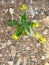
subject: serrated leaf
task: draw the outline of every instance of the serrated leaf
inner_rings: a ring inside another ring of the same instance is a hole
[[[20,24],[15,20],[12,21],[8,24],[11,26],[20,26]]]
[[[23,13],[22,17],[21,18],[22,25],[23,24],[27,23],[26,22],[26,13]]]
[[[17,36],[20,36],[21,35],[23,31],[23,27],[19,27],[16,33]]]

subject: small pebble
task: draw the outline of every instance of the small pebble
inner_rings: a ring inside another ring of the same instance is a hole
[[[11,45],[10,47],[12,56],[15,56],[16,54],[16,47],[15,47]]]
[[[6,65],[4,63],[1,65]]]
[[[44,13],[45,12],[41,11],[41,15],[44,15]]]
[[[11,0],[11,3],[14,4],[16,2],[13,0]]]
[[[36,43],[37,48],[39,46],[41,46],[41,43]]]
[[[47,28],[46,31],[45,29],[43,33],[45,36],[48,32]]]
[[[45,56],[42,56],[42,60],[45,60]]]
[[[12,16],[14,13],[14,9],[12,8],[10,8],[9,11]]]
[[[25,49],[29,50],[31,48],[28,47]]]
[[[8,11],[8,9],[3,10],[5,11],[6,14]]]
[[[11,26],[7,26],[7,31],[11,31],[12,27]]]
[[[33,8],[31,6],[28,11],[29,11],[29,12],[33,19],[34,15],[35,17],[35,12]]]
[[[38,14],[38,11],[36,11],[36,14]]]
[[[9,44],[13,43],[9,40],[7,40],[6,44],[7,42],[7,45],[11,45]]]
[[[48,61],[47,63],[46,61],[44,65],[49,65]]]
[[[13,65],[13,61],[8,61],[6,62],[10,65]]]
[[[33,4],[33,2],[34,1],[30,0],[30,4]]]
[[[2,54],[0,52],[0,57],[2,57]]]
[[[32,21],[35,23],[38,21],[35,19]]]

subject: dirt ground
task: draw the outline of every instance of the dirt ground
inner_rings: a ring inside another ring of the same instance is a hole
[[[0,0],[0,65],[49,65],[49,0]],[[27,6],[26,15],[27,13],[27,21],[38,21],[40,24],[39,28],[37,28],[36,32],[41,33],[39,34],[43,34],[41,35],[46,38],[46,42],[45,45],[42,45],[36,38],[29,36],[23,36],[23,35],[17,40],[12,39],[11,37],[14,33],[15,35],[16,29],[16,27],[9,26],[8,23],[13,19],[20,20],[19,19],[21,16],[23,12],[20,8],[21,8],[22,4],[26,4]],[[9,11],[10,7],[11,8],[14,10],[13,17],[12,19],[12,17]]]

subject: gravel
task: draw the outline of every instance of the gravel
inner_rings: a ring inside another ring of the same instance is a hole
[[[49,58],[49,5],[48,4],[49,0],[41,0],[43,1],[39,0],[0,0],[0,65],[44,65],[48,64],[48,61],[47,61]],[[9,22],[14,19],[19,20],[20,17],[21,19],[21,15],[23,11],[20,10],[20,8],[23,3],[27,4],[27,8],[26,12],[27,16],[27,21],[38,22],[39,22],[40,25],[38,29],[37,27],[36,33],[37,32],[42,34],[42,36],[46,37],[47,41],[44,46],[39,42],[40,41],[35,38],[31,36],[22,36],[24,35],[20,36],[21,37],[17,40],[14,40],[11,38],[12,34],[15,34],[15,31],[18,29],[16,27],[12,27],[8,25]]]

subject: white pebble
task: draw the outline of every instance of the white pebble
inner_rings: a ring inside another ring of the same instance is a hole
[[[38,21],[36,19],[32,21],[35,23]]]
[[[32,17],[32,19],[35,15],[35,10],[30,6],[29,10],[28,10],[30,14]]]
[[[38,14],[38,11],[36,11],[36,14]]]
[[[44,15],[44,12],[41,11],[41,15]]]
[[[12,8],[10,8],[9,11],[12,16],[14,12],[14,9]]]
[[[45,36],[48,32],[47,28],[46,31],[45,29],[43,33]]]
[[[10,45],[12,43],[9,39],[7,42],[7,45]]]
[[[36,43],[36,45],[37,47],[41,45],[40,43]]]
[[[0,57],[2,57],[2,54],[0,52]]]
[[[24,61],[23,65],[26,65],[27,64],[27,60],[24,56]]]
[[[12,4],[14,4],[16,2],[13,0],[11,0]]]
[[[4,31],[5,30],[1,30],[2,34]]]
[[[30,0],[30,4],[33,4],[33,2],[34,1]]]
[[[8,61],[6,62],[10,65],[13,65],[13,61]]]
[[[47,62],[43,65],[49,65],[49,63]]]
[[[5,12],[6,14],[8,11],[8,9],[6,9]]]
[[[21,58],[19,58],[16,64],[16,65],[20,65],[21,60],[22,62]]]
[[[29,50],[31,48],[28,47],[25,49]]]
[[[46,59],[45,58],[45,56],[42,56],[42,60]]]

